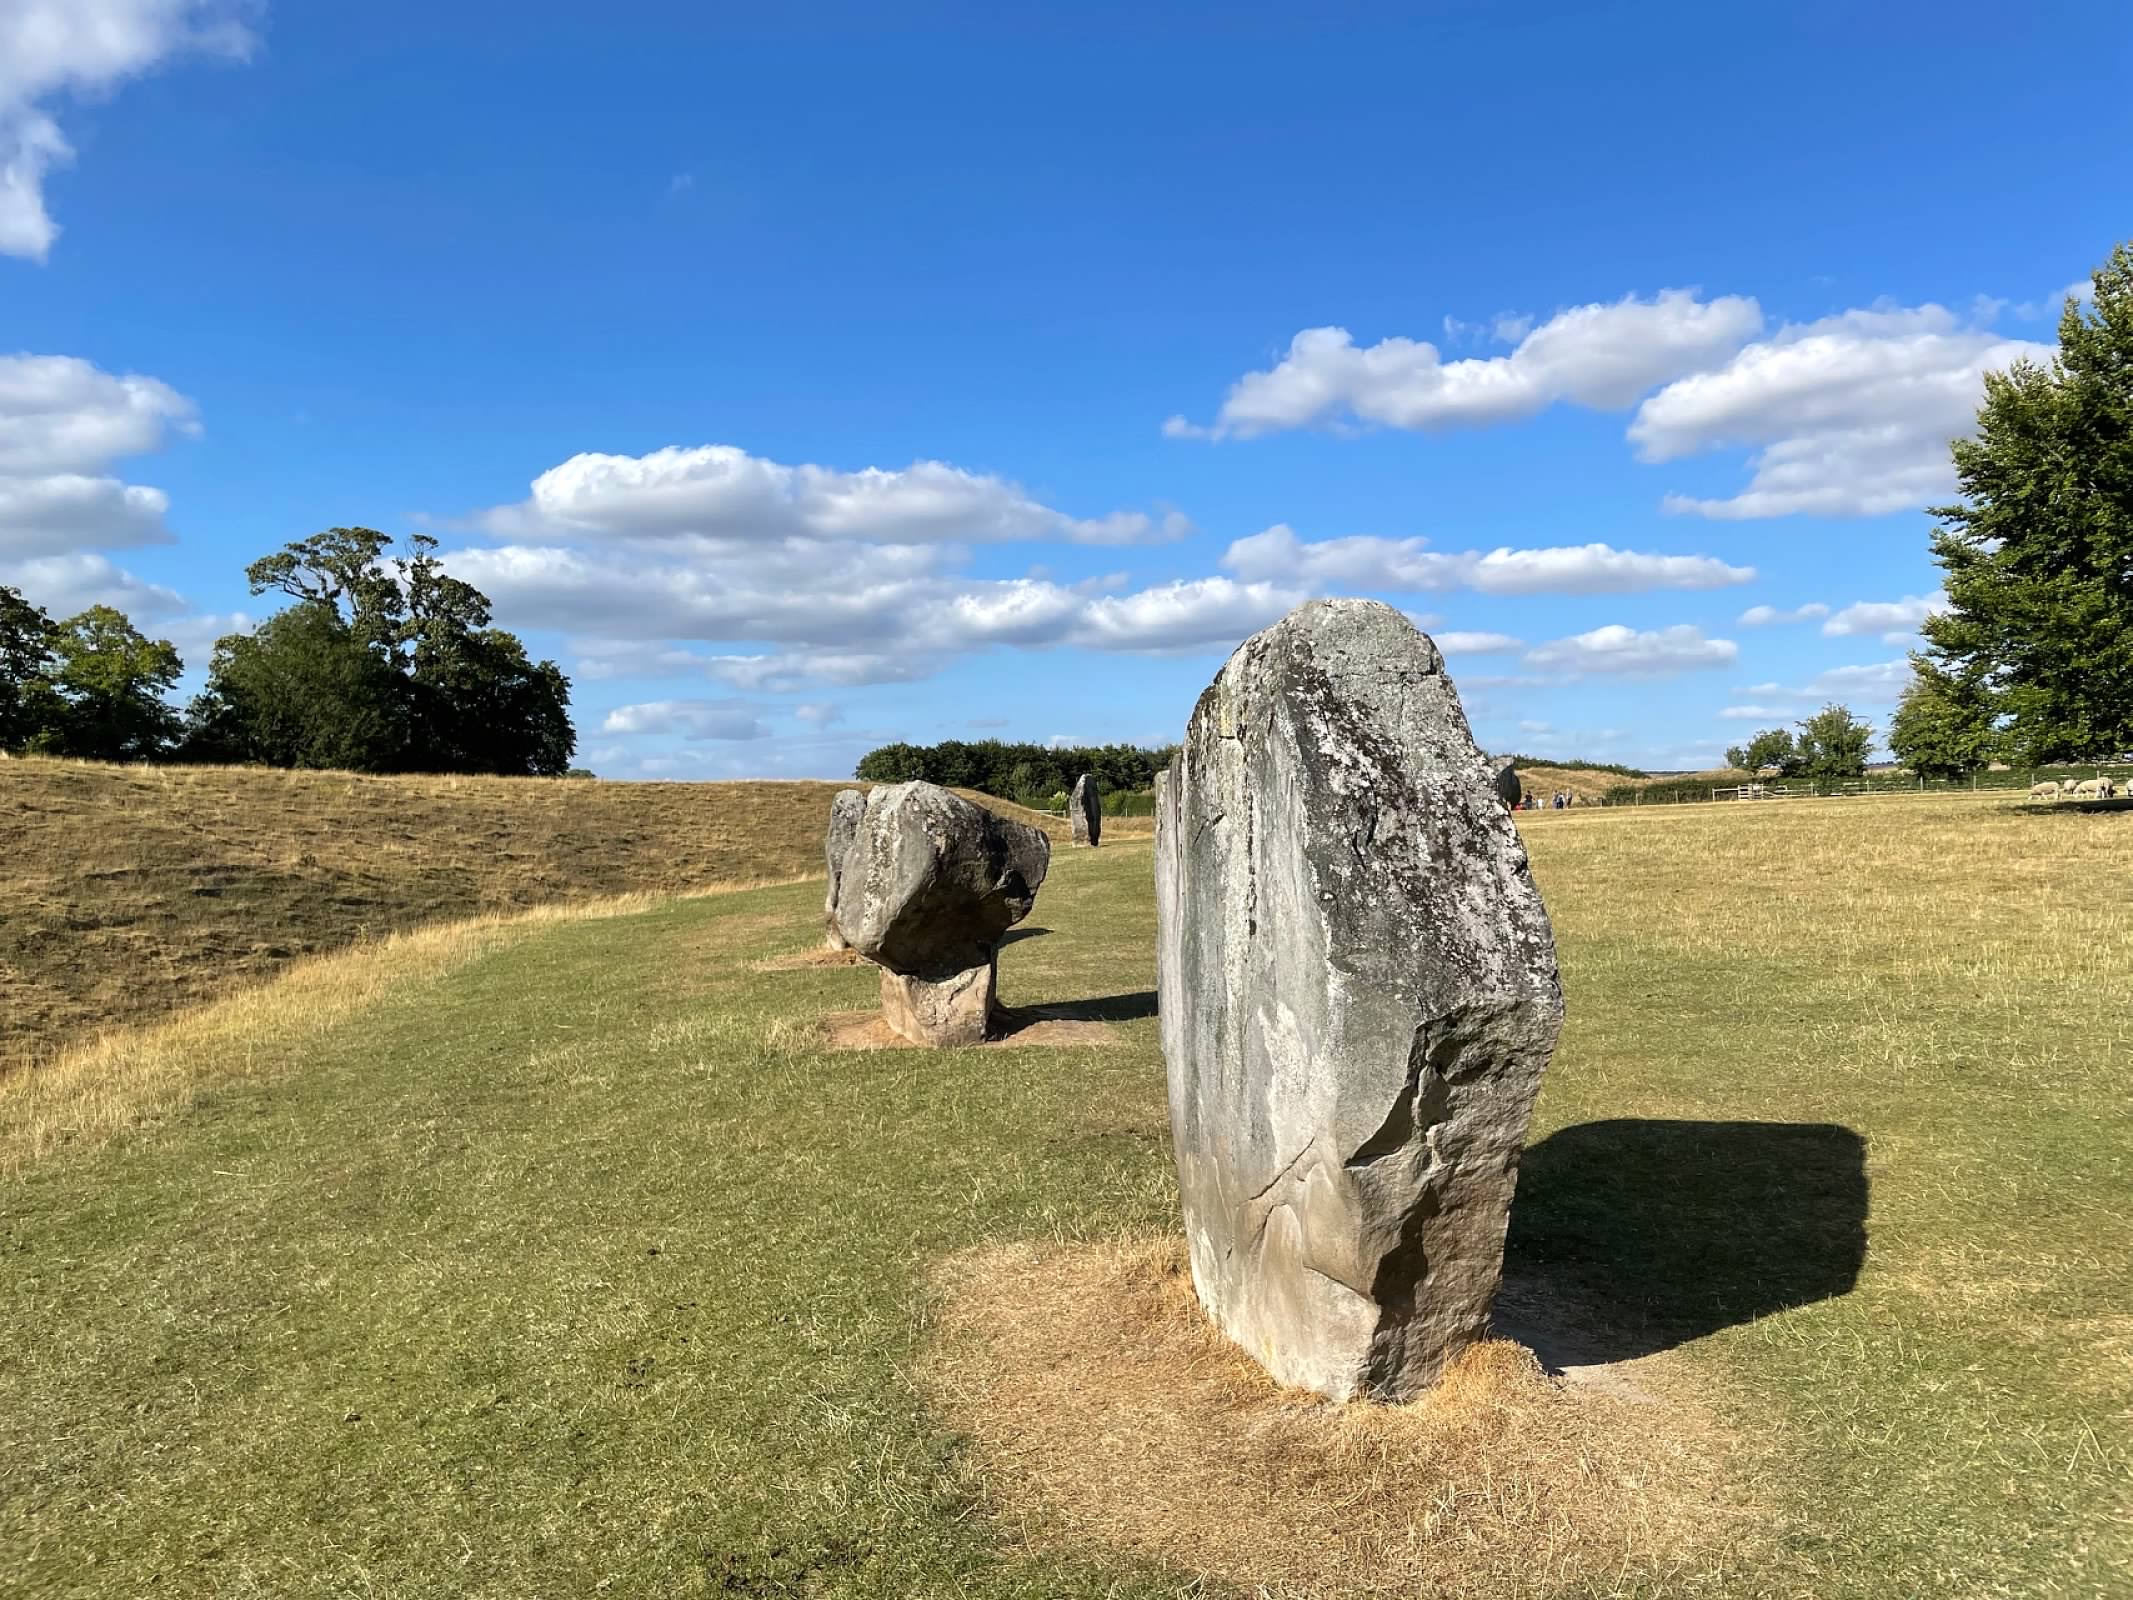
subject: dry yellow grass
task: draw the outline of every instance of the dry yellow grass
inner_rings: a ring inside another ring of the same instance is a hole
[[[287,1070],[303,1059],[303,1045],[387,996],[421,986],[558,922],[628,916],[648,909],[662,897],[643,892],[509,914],[492,914],[395,934],[356,948],[295,961],[274,978],[157,1024],[109,1030],[30,1069],[0,1077],[0,1176],[10,1175],[55,1150],[93,1145],[168,1117],[221,1083]]]
[[[39,1059],[104,1027],[150,1021],[270,975],[296,959],[432,923],[641,891],[672,891],[817,873],[832,784],[820,783],[621,784],[589,781],[359,775],[246,768],[144,767],[18,758],[0,773],[0,1073]]]
[[[1993,1060],[1996,1070],[2054,1075],[2053,1050],[2073,1045],[2088,1060],[2121,1059],[2133,1038],[2133,814],[2033,814],[2014,797],[1955,794],[1518,814],[1538,878],[1559,923],[1572,894],[1581,931],[1606,930],[1580,955],[1587,988],[1675,970],[1684,956],[1723,965],[1730,952],[1750,952],[1814,976],[1830,1012],[1802,1023],[1879,1036],[1881,1051],[1853,1068],[1909,1074],[1944,1070],[1951,1049],[2003,1050],[2009,1032],[2041,1053]],[[1919,1012],[1953,991],[1964,996],[1962,1024],[1920,1028]],[[2084,1030],[2076,1041],[2063,1033],[2068,993],[2082,996]],[[1725,893],[1711,892],[1713,861],[1724,862]],[[1990,1039],[1973,1031],[1982,1011],[1992,1019]],[[1761,1049],[1768,1041],[1742,1039],[1743,1050]]]
[[[1633,1588],[1661,1577],[1722,1572],[1754,1535],[1740,1447],[1673,1383],[1640,1399],[1548,1379],[1523,1347],[1500,1339],[1471,1348],[1427,1396],[1408,1406],[1335,1405],[1279,1387],[1206,1322],[1192,1291],[1179,1240],[995,1246],[958,1255],[940,1274],[939,1340],[922,1376],[947,1415],[974,1438],[986,1490],[1034,1549],[1096,1545],[1158,1559],[1274,1595],[1360,1594],[1538,1596],[1579,1588]]]
[[[428,924],[641,891],[665,892],[820,874],[824,825],[835,784],[812,782],[642,783],[447,777],[387,777],[245,768],[152,767],[19,758],[0,770],[0,1075],[39,1060],[104,1028],[147,1022],[257,982],[301,958]],[[1065,839],[1064,822],[974,794],[982,802]]]
[[[1525,793],[1543,804],[1556,790],[1575,795],[1581,803],[1596,803],[1608,788],[1635,781],[1612,773],[1538,766],[1519,766],[1518,773]]]

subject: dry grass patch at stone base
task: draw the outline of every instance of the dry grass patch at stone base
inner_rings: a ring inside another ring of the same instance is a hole
[[[1113,1045],[1121,1041],[1117,1031],[1103,1022],[1045,1016],[1041,1010],[1008,1012],[1000,1025],[1002,1031],[979,1044],[960,1048],[1066,1048]],[[832,1012],[821,1019],[820,1037],[827,1048],[837,1051],[858,1051],[935,1048],[914,1043],[892,1030],[878,1010]]]
[[[1425,1398],[1407,1406],[1339,1405],[1277,1385],[1207,1322],[1196,1302],[1179,1240],[996,1246],[958,1254],[939,1271],[939,1335],[921,1373],[943,1414],[973,1438],[988,1499],[1036,1548],[1109,1547],[1280,1595],[1540,1596],[1565,1590],[1682,1592],[1724,1575],[1756,1530],[1738,1447],[1706,1409],[1683,1395],[1639,1401],[1550,1379],[1523,1346],[1497,1339],[1472,1347]]]

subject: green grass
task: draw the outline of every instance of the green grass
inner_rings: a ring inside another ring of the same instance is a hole
[[[971,1243],[1175,1226],[1156,1022],[1130,1015],[1113,1049],[824,1054],[812,1020],[871,999],[865,969],[752,970],[749,963],[814,941],[819,885],[676,902],[630,917],[540,925],[266,1054],[217,1037],[190,1105],[110,1142],[46,1155],[0,1183],[0,1594],[399,1595],[757,1594],[1165,1595],[1190,1578],[1091,1551],[1028,1555],[981,1513],[978,1469],[914,1384],[933,1263]],[[2098,1595],[2133,1590],[2133,1158],[2128,1158],[2126,1066],[2133,1049],[2133,909],[2097,897],[2133,857],[2133,819],[1918,800],[1843,807],[1543,814],[1529,832],[1564,958],[1572,1017],[1543,1094],[1511,1258],[1515,1270],[1580,1276],[1625,1331],[1679,1353],[1771,1456],[1768,1566],[1635,1579],[1634,1588],[1754,1595]],[[1012,1004],[1143,995],[1153,986],[1148,844],[1058,853],[1031,925],[1003,955],[1002,996]],[[1844,1273],[1850,1159],[1870,1198],[1863,1267]],[[1753,1123],[1817,1124],[1831,1137],[1755,1133]]]

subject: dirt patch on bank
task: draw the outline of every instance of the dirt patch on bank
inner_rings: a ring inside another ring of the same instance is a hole
[[[865,959],[852,949],[831,950],[825,946],[768,958],[753,963],[753,970],[768,972],[852,967],[866,965]]]
[[[939,1332],[920,1375],[942,1413],[970,1438],[985,1497],[1036,1548],[1102,1545],[1279,1595],[1538,1596],[1581,1585],[1632,1590],[1663,1576],[1688,1587],[1726,1571],[1758,1528],[1736,1442],[1659,1357],[1618,1382],[1564,1382],[1519,1344],[1498,1338],[1471,1348],[1430,1394],[1407,1406],[1340,1405],[1279,1386],[1208,1323],[1194,1296],[1179,1239],[1083,1245],[1008,1245],[963,1252],[939,1269]]]

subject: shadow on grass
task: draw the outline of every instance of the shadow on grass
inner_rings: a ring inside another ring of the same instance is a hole
[[[1619,1119],[1563,1128],[1524,1152],[1506,1247],[1506,1279],[1499,1328],[1530,1346],[1550,1368],[1645,1356],[1775,1312],[1842,1295],[1853,1289],[1865,1258],[1869,1190],[1863,1138],[1849,1128],[1827,1124]]]
[[[1143,1019],[1157,1015],[1157,993],[1151,990],[1078,1000],[1048,1003],[1023,1008],[1028,1016],[1042,1020],[1100,1022],[1119,1022]]]
[[[2023,804],[2014,808],[2028,815],[2060,814],[2079,815],[2091,815],[2133,811],[2133,794],[2118,795],[2110,800],[2084,800],[2036,801]]]
[[[1002,936],[999,942],[1001,946],[1033,938],[1049,935],[1053,930],[1047,927],[1037,926],[1024,926],[1011,929]]]

